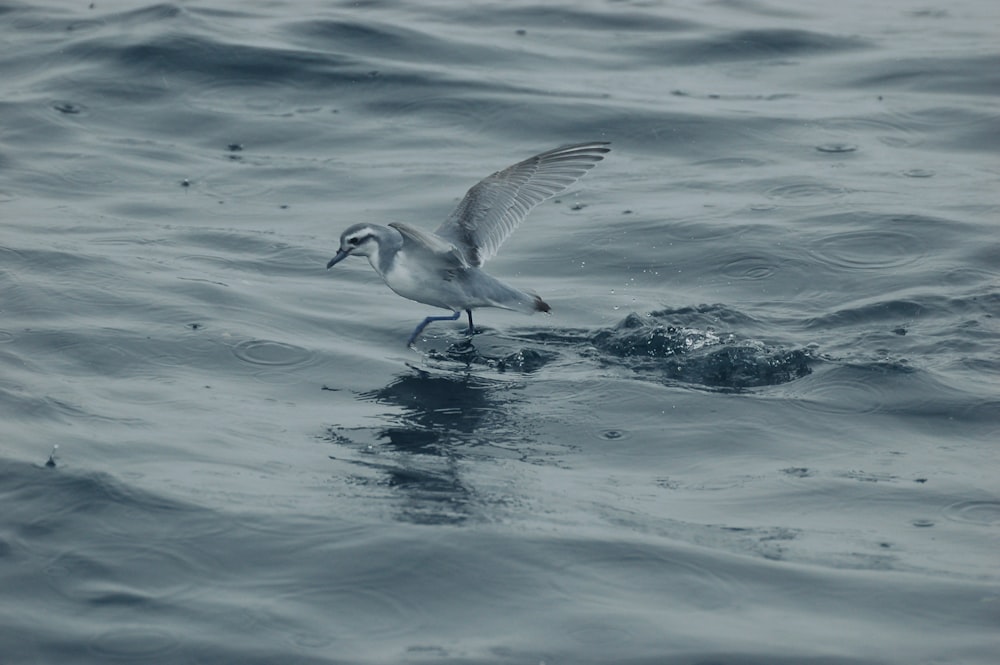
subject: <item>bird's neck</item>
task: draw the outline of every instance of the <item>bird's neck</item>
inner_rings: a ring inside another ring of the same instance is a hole
[[[403,242],[402,236],[394,229],[385,227],[386,232],[380,237],[380,241],[375,245],[368,255],[368,259],[372,267],[384,278],[386,274],[390,269],[391,263],[396,253],[402,248]]]

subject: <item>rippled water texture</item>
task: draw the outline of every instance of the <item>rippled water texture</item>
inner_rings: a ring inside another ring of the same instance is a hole
[[[451,2],[0,2],[0,663],[740,663],[994,663],[1000,648],[998,444],[1000,437],[1000,131],[1000,4],[982,0],[933,5],[905,2]],[[402,221],[432,230],[478,178],[557,144],[610,140],[609,157],[568,192],[540,206],[487,267],[494,275],[545,297],[552,316],[480,310],[473,339],[463,336],[464,321],[434,323],[409,351],[405,337],[430,310],[393,294],[362,259],[324,269],[350,223]]]

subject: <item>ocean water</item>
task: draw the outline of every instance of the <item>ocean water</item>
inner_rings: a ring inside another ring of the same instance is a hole
[[[804,3],[789,0],[505,2],[437,2],[0,1],[0,663],[318,663],[605,664],[996,663],[1000,643],[1000,5],[989,0]],[[395,296],[359,258],[324,269],[348,224],[401,221],[433,229],[479,178],[547,148],[592,139],[612,142],[612,153],[570,191],[538,207],[487,268],[503,280],[538,292],[553,308],[547,317],[481,309],[471,342],[459,322],[435,323],[410,351],[405,337],[431,309]]]

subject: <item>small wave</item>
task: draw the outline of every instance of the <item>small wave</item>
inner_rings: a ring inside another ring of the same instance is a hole
[[[752,318],[720,305],[705,305],[653,312],[644,316],[631,312],[615,326],[594,332],[581,330],[539,331],[516,336],[521,339],[544,347],[523,349],[512,354],[492,358],[482,355],[471,342],[454,345],[444,354],[431,354],[434,359],[456,360],[503,369],[530,372],[563,358],[555,349],[606,365],[626,367],[643,378],[657,382],[680,383],[725,391],[784,384],[809,375],[817,359],[809,349],[788,349],[741,336],[735,332],[721,332],[718,327],[747,328],[757,324]]]
[[[668,324],[663,321],[667,313],[661,312],[644,317],[631,313],[615,328],[598,332],[591,340],[607,359],[623,362],[636,371],[657,377],[661,380],[674,381],[726,390],[736,390],[787,383],[811,373],[812,356],[808,350],[773,347],[753,339],[740,339],[735,333],[721,333],[712,329]]]
[[[837,367],[828,372],[817,375],[822,378],[809,380],[798,388],[801,392],[793,392],[785,396],[791,398],[790,403],[805,411],[829,415],[856,414],[869,414],[885,411],[890,400],[889,389],[884,384],[872,382],[874,367],[867,365]]]
[[[677,62],[704,64],[708,62],[719,62],[784,58],[792,56],[843,52],[867,47],[869,43],[861,39],[841,37],[818,32],[790,29],[768,29],[764,30],[742,30],[682,41],[674,41],[657,49],[661,54],[668,53]]]
[[[720,305],[704,305],[653,312],[645,316],[631,312],[614,327],[593,331],[580,330],[536,331],[515,336],[529,345],[512,352],[502,346],[495,348],[467,339],[451,344],[442,351],[434,349],[427,352],[428,360],[461,363],[467,367],[482,367],[504,372],[531,373],[571,355],[608,365],[625,366],[644,378],[660,382],[677,382],[719,390],[737,390],[788,383],[812,373],[811,365],[817,361],[811,350],[784,348],[741,336],[734,332],[720,332],[718,327],[747,328],[758,324],[752,318]]]

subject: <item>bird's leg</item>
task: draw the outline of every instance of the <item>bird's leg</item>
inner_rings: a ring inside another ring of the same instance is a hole
[[[436,321],[455,321],[461,316],[461,310],[454,311],[452,316],[428,316],[419,324],[408,339],[407,346],[412,346],[416,338],[425,328],[429,323]]]
[[[467,333],[469,336],[473,336],[475,333],[472,317],[472,309],[465,309],[468,316],[469,326]]]

